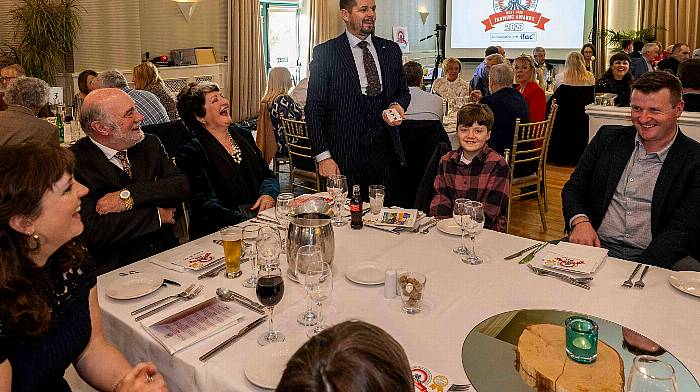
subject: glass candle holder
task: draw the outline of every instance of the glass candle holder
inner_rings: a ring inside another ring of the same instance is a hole
[[[580,363],[589,364],[595,362],[597,356],[598,334],[598,325],[590,319],[578,316],[573,316],[566,319],[565,323],[566,337],[566,351],[568,356],[573,360]]]

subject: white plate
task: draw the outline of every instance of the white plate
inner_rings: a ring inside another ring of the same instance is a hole
[[[120,276],[112,280],[107,287],[105,291],[106,295],[114,299],[120,299],[120,300],[137,298],[151,293],[160,288],[163,282],[163,278],[153,273],[141,272],[142,273],[131,274],[124,276]]]
[[[346,270],[345,275],[350,281],[364,285],[379,285],[384,283],[385,272],[377,265],[373,263],[359,263],[351,266]]]
[[[294,353],[299,346],[286,342],[274,343],[255,349],[251,358],[249,358],[244,368],[244,373],[247,379],[252,383],[260,387],[268,389],[275,389],[279,383],[289,359]]]
[[[441,231],[447,234],[454,235],[461,235],[462,233],[460,227],[455,223],[453,219],[447,218],[449,219],[445,219],[439,220],[436,227]]]
[[[688,294],[698,297],[700,297],[700,272],[684,271],[679,272],[675,272],[670,275],[668,280],[671,285],[677,289]]]

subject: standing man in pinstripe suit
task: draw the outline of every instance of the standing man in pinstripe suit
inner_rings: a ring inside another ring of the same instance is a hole
[[[364,198],[367,199],[367,186],[373,184],[384,184],[387,188],[387,203],[397,199],[397,195],[392,193],[396,188],[398,166],[405,162],[397,128],[410,102],[410,95],[402,65],[402,53],[397,43],[374,36],[376,0],[340,0],[340,13],[346,26],[346,32],[314,48],[310,71],[308,94],[305,112],[313,151],[319,164],[320,175],[345,174],[349,185],[360,185]],[[393,122],[382,112],[387,109],[395,109],[401,118]]]

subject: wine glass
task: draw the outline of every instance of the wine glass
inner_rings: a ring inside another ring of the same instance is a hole
[[[282,243],[282,253],[286,253],[286,242],[288,227],[290,222],[289,215],[292,209],[292,203],[294,199],[294,195],[291,193],[282,193],[278,195],[275,208],[275,215],[280,224],[283,228]]]
[[[304,282],[306,274],[310,265],[314,263],[322,262],[322,256],[320,247],[317,245],[303,245],[297,250],[296,265],[296,276],[299,277],[299,281]],[[307,294],[307,309],[297,317],[297,322],[304,326],[312,326],[318,324],[320,320],[317,314],[313,311],[311,298]]]
[[[257,239],[256,243],[258,260],[258,269],[267,269],[277,267],[279,266],[279,262],[278,258],[281,253],[281,240],[278,229],[266,226],[262,226],[258,231]]]
[[[348,192],[348,186],[346,177],[343,175],[333,175],[327,178],[327,190],[331,195],[334,201],[333,210],[334,215],[332,219],[333,226],[343,226],[345,223],[342,217],[342,207],[345,203]]]
[[[281,270],[278,266],[273,268],[265,269],[260,270],[257,278],[256,293],[258,300],[267,307],[269,314],[268,332],[262,334],[258,339],[258,344],[262,346],[272,343],[285,341],[284,333],[274,330],[273,325],[273,318],[274,306],[280,302],[284,293],[284,281]]]
[[[678,392],[678,387],[674,370],[671,365],[655,357],[646,355],[639,355],[634,358],[632,367],[630,371],[625,391],[628,392]]]
[[[330,296],[333,288],[332,272],[329,264],[320,260],[311,263],[308,267],[304,281],[304,287],[308,296],[318,305],[318,316],[319,323],[315,326],[307,331],[307,336],[311,337],[318,334],[328,326],[323,323],[322,306],[323,302],[327,300]]]
[[[470,253],[466,245],[465,226],[466,222],[467,210],[470,200],[465,198],[459,198],[454,200],[453,207],[453,218],[456,224],[460,227],[461,231],[461,245],[453,249],[453,252],[462,255],[466,255]]]
[[[472,242],[472,248],[471,253],[467,255],[467,257],[462,260],[466,263],[474,265],[480,264],[484,261],[475,254],[475,238],[482,230],[485,222],[485,218],[482,203],[474,201],[470,201],[467,207],[466,224],[464,225],[466,233],[468,234]]]
[[[255,288],[257,283],[256,270],[256,264],[257,254],[256,243],[260,226],[256,225],[248,225],[243,228],[243,235],[242,240],[243,242],[242,257],[250,264],[251,276],[242,283],[243,286],[249,288]]]

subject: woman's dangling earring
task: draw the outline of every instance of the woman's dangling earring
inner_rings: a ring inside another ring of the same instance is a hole
[[[28,249],[33,252],[38,250],[41,246],[41,242],[40,238],[37,234],[33,234],[28,232],[27,234],[28,238]]]

